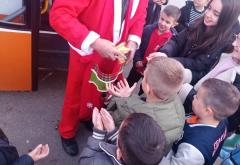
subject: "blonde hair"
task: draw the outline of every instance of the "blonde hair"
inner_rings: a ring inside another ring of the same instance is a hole
[[[156,57],[148,61],[145,77],[146,78],[146,82],[149,86],[155,95],[157,97],[162,99],[164,98],[166,99],[176,95],[180,88],[183,82],[184,76],[184,68],[182,64],[176,60],[171,58],[163,57]]]

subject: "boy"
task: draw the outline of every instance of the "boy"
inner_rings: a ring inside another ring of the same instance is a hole
[[[130,72],[128,77],[127,80],[131,87],[134,83],[139,81],[143,76],[143,72],[146,66],[147,61],[146,59],[148,56],[150,54],[157,51],[158,49],[164,45],[166,41],[167,41],[172,37],[172,33],[170,29],[177,25],[177,21],[179,18],[181,13],[180,12],[179,8],[176,7],[172,5],[167,5],[160,14],[159,22],[152,25],[149,25],[144,28],[142,39],[139,50],[137,50],[134,56],[133,63],[133,67]]]
[[[146,97],[142,96],[132,95],[133,91],[136,86],[136,82],[130,89],[125,79],[124,84],[121,80],[116,86],[111,85],[109,88],[109,92],[116,96],[112,98],[108,106],[108,110],[113,111],[112,115],[118,127],[121,122],[128,114],[136,112],[144,113],[150,115],[161,126],[163,130],[167,140],[166,147],[166,152],[169,151],[174,141],[176,141],[179,137],[181,135],[184,124],[184,117],[185,115],[183,106],[177,95],[177,91],[178,92],[182,84],[184,76],[184,68],[179,62],[174,59],[169,58],[165,57],[156,57],[148,61],[147,65],[142,82],[142,86],[144,93]]]
[[[193,111],[196,116],[193,116],[187,119],[184,128],[184,133],[182,139],[181,139],[173,145],[172,151],[168,154],[167,159],[172,163],[169,163],[173,165],[178,164],[185,165],[183,164],[206,165],[212,165],[215,161],[218,156],[223,143],[226,137],[227,133],[227,122],[226,118],[235,113],[240,103],[240,94],[237,88],[231,84],[217,79],[211,78],[202,83],[202,84],[194,98],[193,103]]]
[[[178,26],[176,26],[176,30],[179,32],[183,30],[186,26],[187,27],[197,19],[204,15],[205,12],[207,8],[209,1],[210,0],[194,0],[192,1],[186,1],[186,5],[185,6],[181,8],[181,15],[178,22],[179,22]]]
[[[87,145],[83,150],[80,156],[79,165],[114,165],[118,164],[127,165],[158,165],[161,160],[163,156],[163,151],[165,143],[165,137],[159,125],[149,116],[145,114],[141,113],[134,113],[130,115],[123,121],[119,130],[119,134],[115,127],[114,122],[111,116],[106,110],[102,108],[100,112],[96,107],[93,111],[92,121],[94,126],[93,136],[89,137]],[[113,144],[116,140],[118,134],[117,145],[112,144],[104,142],[104,138]]]

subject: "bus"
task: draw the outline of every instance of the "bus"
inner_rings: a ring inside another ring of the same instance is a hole
[[[49,25],[49,20],[48,18],[50,9],[54,0],[1,0],[0,5],[0,77],[0,91],[34,91],[38,89],[38,68],[57,69],[67,69],[68,61],[68,43],[56,33]]]

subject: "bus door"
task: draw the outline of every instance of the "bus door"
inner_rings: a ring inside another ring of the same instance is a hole
[[[40,1],[34,0],[1,0],[0,7],[0,91],[31,91],[37,89],[37,61],[39,29],[40,13]]]
[[[49,24],[49,12],[54,2],[53,0],[41,0],[41,11],[39,33],[39,38],[38,63],[38,67],[40,68],[54,70],[67,70],[68,66],[69,58],[69,46],[66,41],[66,40],[61,37],[53,30]]]

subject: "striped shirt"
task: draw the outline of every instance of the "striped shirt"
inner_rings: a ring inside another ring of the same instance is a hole
[[[196,20],[198,18],[199,18],[204,15],[206,9],[204,9],[204,10],[200,12],[196,10],[194,6],[193,5],[190,12],[190,16],[189,23],[190,24]]]

